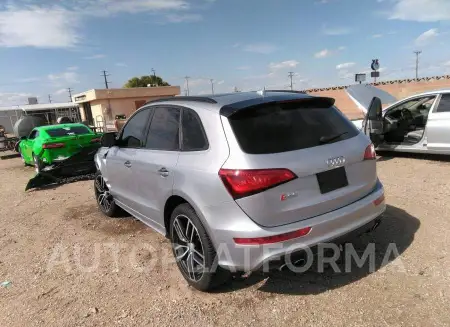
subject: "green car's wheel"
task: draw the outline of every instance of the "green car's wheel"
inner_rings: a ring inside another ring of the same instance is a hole
[[[33,154],[33,160],[36,173],[40,173],[42,171],[43,165],[42,161],[39,158],[39,157]]]
[[[25,160],[25,158],[24,158],[22,153],[21,152],[19,147],[18,152],[20,154],[22,162],[23,162],[24,166],[27,166],[28,165]]]

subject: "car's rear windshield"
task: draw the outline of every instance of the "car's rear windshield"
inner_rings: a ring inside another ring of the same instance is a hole
[[[92,133],[90,131],[87,127],[83,126],[72,126],[70,127],[65,127],[59,128],[47,129],[46,132],[49,136],[54,137],[59,137],[68,136],[79,135],[88,134]]]
[[[304,149],[321,145],[327,143],[332,143],[355,137],[359,132],[354,125],[343,116],[335,107],[323,108],[312,108],[308,106],[302,106],[302,102],[293,102],[289,103],[273,103],[242,110],[228,118],[241,149],[245,152],[251,154],[270,154]]]

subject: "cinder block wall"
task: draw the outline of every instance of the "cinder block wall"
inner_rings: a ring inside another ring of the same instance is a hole
[[[450,89],[450,75],[446,76],[443,76],[431,78],[424,78],[417,81],[413,80],[401,80],[389,82],[384,82],[373,84],[377,87],[391,94],[400,100],[404,98],[415,94],[433,90],[443,89],[447,88]],[[332,97],[336,99],[336,106],[350,119],[356,119],[364,117],[362,113],[348,96],[345,90],[345,86],[343,87],[335,87],[331,88],[306,90],[307,93],[312,95]]]

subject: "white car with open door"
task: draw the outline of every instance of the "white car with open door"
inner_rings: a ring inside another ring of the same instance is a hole
[[[450,89],[426,92],[412,96],[396,102],[382,110],[382,100],[369,92],[358,92],[352,85],[347,91],[358,106],[367,108],[365,120],[353,122],[370,137],[379,151],[389,151],[419,153],[450,154]],[[372,85],[370,89],[376,89]],[[368,102],[371,95],[372,99]]]

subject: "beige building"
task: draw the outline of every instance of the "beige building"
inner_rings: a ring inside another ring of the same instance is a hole
[[[82,121],[88,121],[90,125],[100,126],[107,122],[113,121],[116,115],[124,115],[128,118],[131,114],[148,101],[166,97],[176,96],[180,94],[180,86],[166,86],[164,87],[130,88],[112,89],[93,89],[73,96],[73,101],[79,105],[81,117]]]

